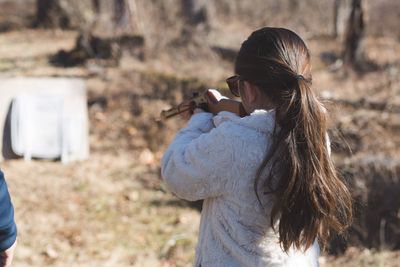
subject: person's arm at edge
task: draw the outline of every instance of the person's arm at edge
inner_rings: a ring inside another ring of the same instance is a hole
[[[14,250],[16,245],[17,233],[17,228],[14,219],[14,210],[8,190],[7,185],[5,181],[3,173],[0,170],[0,267],[6,267],[10,266],[13,258]]]

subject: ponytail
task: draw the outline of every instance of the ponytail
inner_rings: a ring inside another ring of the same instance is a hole
[[[267,180],[265,193],[274,193],[277,198],[271,213],[271,222],[272,228],[279,217],[279,240],[284,250],[288,251],[291,246],[305,249],[311,246],[318,236],[321,243],[325,246],[332,232],[342,233],[349,225],[352,219],[351,196],[346,186],[338,177],[330,157],[327,138],[326,113],[324,108],[311,89],[311,80],[305,78],[301,75],[292,75],[294,86],[290,98],[280,98],[285,99],[276,110],[276,118],[279,129],[276,133],[274,143],[271,151],[258,170],[255,182],[255,191],[258,197],[258,186],[261,175],[268,162],[272,161],[272,168]],[[274,185],[273,181],[278,181]]]

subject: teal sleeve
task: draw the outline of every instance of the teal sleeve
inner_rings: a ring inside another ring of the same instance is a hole
[[[13,245],[16,239],[17,235],[17,228],[14,219],[14,210],[8,190],[7,185],[5,181],[3,173],[0,170],[0,251],[4,251]]]

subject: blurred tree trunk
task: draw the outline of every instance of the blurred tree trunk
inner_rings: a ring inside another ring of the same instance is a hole
[[[51,23],[50,12],[52,8],[56,3],[56,1],[50,0],[37,0],[36,3],[36,24],[39,26],[49,26]]]
[[[333,13],[333,37],[336,38],[338,37],[338,23],[339,9],[341,0],[334,0]]]
[[[181,32],[180,41],[184,43],[193,42],[201,44],[204,40],[204,36],[210,31],[213,26],[213,17],[215,12],[214,7],[213,1],[201,0],[181,0],[180,5],[182,14],[185,24]]]
[[[94,10],[97,14],[100,13],[100,0],[92,0],[92,5]]]
[[[352,0],[351,5],[351,12],[348,21],[345,33],[343,55],[343,63],[346,70],[350,70],[359,71],[364,61],[364,55],[361,44],[364,33],[365,28],[364,21],[362,4],[362,0]]]
[[[206,23],[208,19],[207,8],[206,10],[207,5],[207,1],[201,0],[182,0],[181,3],[183,14],[187,22],[192,25],[196,25],[202,23]]]
[[[113,18],[115,25],[120,25],[126,23],[128,16],[129,18],[128,10],[129,12],[128,6],[126,0],[114,0],[114,14]]]
[[[101,13],[101,0],[92,0],[92,5],[91,7],[95,14],[95,17],[92,22],[89,22],[87,27],[83,28],[80,35],[77,40],[78,45],[87,53],[89,57],[98,58],[111,58],[119,57],[118,52],[115,51],[112,46],[113,41],[112,39],[118,38],[119,35],[123,35],[124,29],[130,23],[129,8],[128,0],[112,0],[112,15],[110,18],[109,24],[112,25],[112,32],[110,32],[104,36],[96,36],[95,29],[98,15]]]
[[[77,37],[75,47],[69,51],[60,51],[49,60],[55,65],[67,67],[79,65],[84,63],[89,59],[104,60],[109,63],[114,64],[118,64],[123,52],[127,51],[132,55],[144,61],[144,38],[134,34],[131,23],[131,14],[128,0],[56,0],[65,11],[70,16],[71,24],[75,26],[79,32],[79,36]],[[46,0],[51,2],[53,0]]]
[[[60,5],[59,0],[36,0],[36,18],[34,24],[35,27],[54,27],[69,28],[69,18],[63,10]]]

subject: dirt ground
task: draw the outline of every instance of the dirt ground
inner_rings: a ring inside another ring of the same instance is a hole
[[[180,102],[188,92],[206,87],[223,88],[223,79],[232,73],[232,66],[216,57],[207,61],[214,69],[204,68],[202,59],[192,59],[188,65],[166,55],[143,62],[127,57],[122,59],[119,66],[108,66],[98,61],[89,62],[84,66],[65,69],[53,67],[48,64],[48,57],[61,49],[68,49],[74,46],[75,32],[35,30],[23,30],[0,34],[0,76],[59,76],[80,77],[86,81],[88,86],[91,154],[89,160],[63,165],[59,162],[14,160],[2,162],[1,167],[5,174],[15,207],[19,234],[14,266],[191,266],[198,232],[199,212],[186,202],[181,201],[166,191],[160,179],[159,161],[165,148],[176,132],[185,123],[177,118],[165,123],[155,122],[160,110]],[[380,67],[359,77],[355,75],[345,76],[332,64],[324,63],[319,55],[323,52],[339,53],[337,44],[331,40],[307,40],[313,54],[314,74],[314,83],[320,94],[328,101],[333,123],[340,128],[353,152],[349,152],[346,147],[337,142],[334,151],[335,159],[342,165],[350,164],[368,155],[376,156],[383,155],[395,160],[399,160],[400,100],[400,43],[396,40],[381,38],[367,41],[368,57]],[[321,255],[321,266],[329,267],[378,266],[396,266],[400,258],[400,253],[384,249],[380,251],[351,247],[341,256],[336,257],[325,254]],[[358,134],[352,139],[352,131]]]

